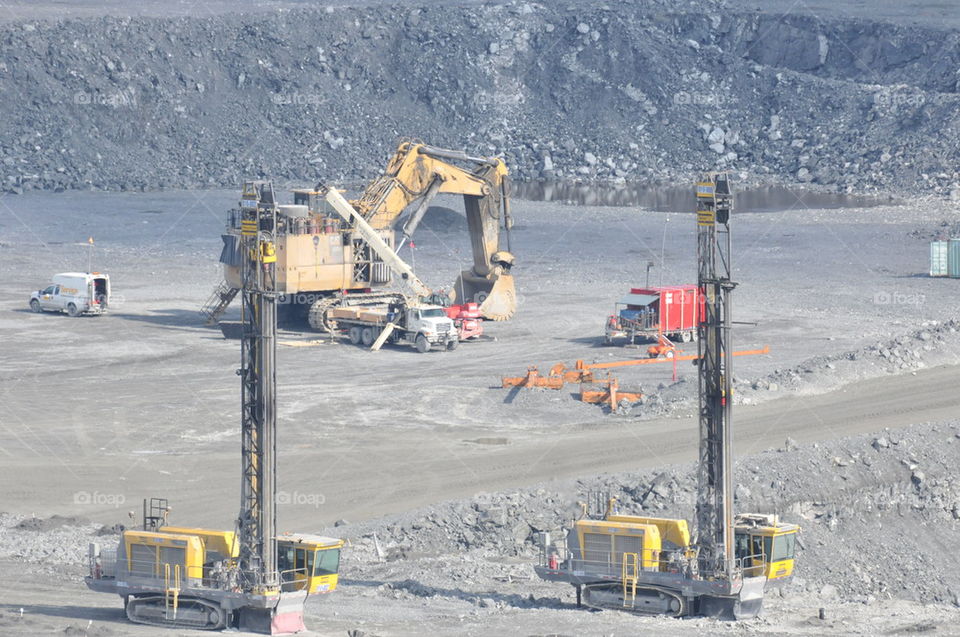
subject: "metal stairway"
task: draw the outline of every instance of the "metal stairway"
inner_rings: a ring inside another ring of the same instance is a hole
[[[219,319],[236,296],[239,290],[228,285],[226,281],[222,281],[212,293],[208,299],[201,308],[200,313],[205,319],[206,325],[213,325],[217,323]]]

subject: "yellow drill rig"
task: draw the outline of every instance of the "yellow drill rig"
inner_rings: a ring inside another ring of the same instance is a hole
[[[94,543],[90,548],[90,573],[84,581],[91,590],[120,595],[128,618],[133,622],[179,628],[206,629],[236,628],[266,634],[288,634],[304,630],[303,615],[306,596],[333,591],[337,587],[341,540],[310,534],[276,534],[276,344],[277,314],[276,268],[277,206],[263,202],[273,187],[261,184],[261,203],[241,206],[240,281],[242,299],[241,396],[242,400],[241,445],[242,468],[241,507],[235,530],[227,531],[175,526],[168,524],[169,507],[165,499],[153,499],[144,505],[142,529],[124,531],[116,549],[105,549]]]
[[[293,190],[293,204],[278,205],[277,284],[282,308],[307,319],[313,329],[330,332],[335,325],[330,311],[338,307],[388,303],[397,299],[397,294],[386,290],[397,271],[392,265],[400,248],[410,239],[435,196],[442,193],[461,194],[464,201],[474,265],[460,274],[443,303],[458,304],[475,302],[484,318],[501,321],[511,318],[516,310],[516,294],[511,269],[515,258],[510,252],[509,231],[513,224],[510,211],[508,170],[502,159],[478,157],[413,142],[401,142],[384,173],[369,184],[356,200],[348,202],[352,210],[330,205],[330,188],[319,184],[315,188]],[[220,259],[224,267],[225,282],[216,290],[201,312],[213,323],[226,308],[240,287],[239,246],[241,210],[231,214]],[[242,200],[253,205],[263,200],[259,181],[245,184]],[[402,241],[396,242],[395,229],[402,215],[416,202],[402,228]],[[381,240],[371,241],[371,231]]]
[[[732,282],[730,219],[733,208],[733,197],[726,174],[708,174],[697,183],[698,285],[704,297],[704,316],[698,327],[698,356],[700,433],[695,533],[691,534],[686,520],[619,514],[615,500],[610,500],[603,515],[591,520],[586,510],[567,533],[565,546],[559,547],[542,537],[540,563],[534,569],[545,580],[570,583],[576,588],[578,605],[678,616],[705,615],[736,619],[754,617],[760,611],[766,586],[786,581],[792,574],[798,526],[781,522],[774,514],[733,514],[733,502],[731,294],[737,283]]]

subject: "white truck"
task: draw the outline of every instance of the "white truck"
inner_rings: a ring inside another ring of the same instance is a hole
[[[459,334],[453,320],[448,317],[444,308],[434,305],[398,303],[377,306],[338,307],[330,310],[329,315],[339,331],[346,334],[352,344],[361,344],[375,350],[385,343],[405,344],[415,347],[421,354],[436,349],[454,350],[459,345]]]
[[[88,314],[102,314],[107,311],[110,301],[110,281],[108,275],[96,272],[92,273],[67,272],[54,275],[46,288],[33,292],[30,297],[29,306],[36,313],[47,311],[56,312],[64,312],[73,317]]]

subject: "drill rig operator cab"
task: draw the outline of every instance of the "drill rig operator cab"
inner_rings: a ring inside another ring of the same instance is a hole
[[[742,560],[746,574],[752,576],[766,576],[768,586],[782,585],[791,579],[793,574],[798,525],[780,522],[776,515],[754,514],[738,514],[735,520],[735,555],[738,560]]]

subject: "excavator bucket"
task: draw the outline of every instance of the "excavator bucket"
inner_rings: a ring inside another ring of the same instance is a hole
[[[513,276],[505,273],[489,278],[479,277],[468,271],[463,271],[457,281],[451,293],[451,298],[454,303],[476,302],[480,304],[479,310],[483,318],[496,321],[504,321],[512,318],[517,308],[516,294]]]

